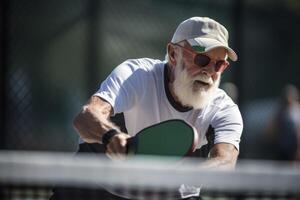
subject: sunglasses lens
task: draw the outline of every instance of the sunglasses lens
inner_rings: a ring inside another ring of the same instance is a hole
[[[210,58],[208,56],[200,54],[197,54],[195,57],[194,61],[196,65],[201,66],[199,67],[204,67],[210,63]]]
[[[224,60],[220,60],[219,62],[218,60],[215,66],[215,70],[216,72],[220,72],[221,70],[221,72],[225,70],[229,64],[228,62]]]

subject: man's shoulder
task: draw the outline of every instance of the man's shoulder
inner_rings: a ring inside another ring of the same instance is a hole
[[[223,90],[219,88],[217,88],[213,97],[212,103],[213,105],[217,105],[218,107],[231,106],[236,105],[229,95]]]
[[[140,58],[136,59],[129,59],[125,61],[116,67],[110,75],[110,78],[115,78],[118,80],[128,80],[130,76],[130,80],[141,81],[145,81],[150,80],[147,78],[162,76],[165,62],[157,59],[143,58]]]
[[[158,60],[160,59],[144,58],[139,58],[135,59],[129,59],[122,63],[122,65],[126,65],[128,66],[134,71],[138,69],[141,69],[147,71],[151,71],[156,69],[159,68],[164,65],[164,61]]]

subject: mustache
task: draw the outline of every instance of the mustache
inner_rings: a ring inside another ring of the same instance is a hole
[[[210,77],[204,74],[200,74],[190,79],[193,81],[200,81],[206,83],[210,85],[213,85],[214,83],[213,79]]]

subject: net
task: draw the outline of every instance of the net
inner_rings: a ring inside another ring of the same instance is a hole
[[[171,199],[186,198],[200,193],[203,200],[204,199],[300,199],[300,163],[282,163],[266,161],[240,161],[234,171],[199,169],[199,160],[190,159],[179,162],[170,158],[140,157],[126,161],[111,161],[104,156],[85,154],[77,155],[62,153],[29,152],[13,151],[2,151],[0,155],[0,199],[66,199],[121,199],[120,196],[136,199]]]

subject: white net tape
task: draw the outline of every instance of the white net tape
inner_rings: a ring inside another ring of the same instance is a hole
[[[187,159],[182,163],[176,163],[171,159],[166,159],[149,157],[145,158],[139,158],[128,161],[113,162],[104,157],[87,155],[77,155],[62,153],[26,152],[2,151],[0,154],[0,183],[5,184],[57,184],[69,186],[77,185],[81,187],[96,187],[100,185],[106,185],[118,187],[131,187],[138,188],[145,187],[154,189],[159,188],[171,189],[176,188],[183,184],[190,186],[202,186],[209,190],[224,191],[241,191],[239,190],[263,192],[269,191],[276,192],[289,192],[300,193],[300,167],[299,163],[288,163],[265,161],[240,161],[234,171],[208,170],[199,169],[200,160]]]

